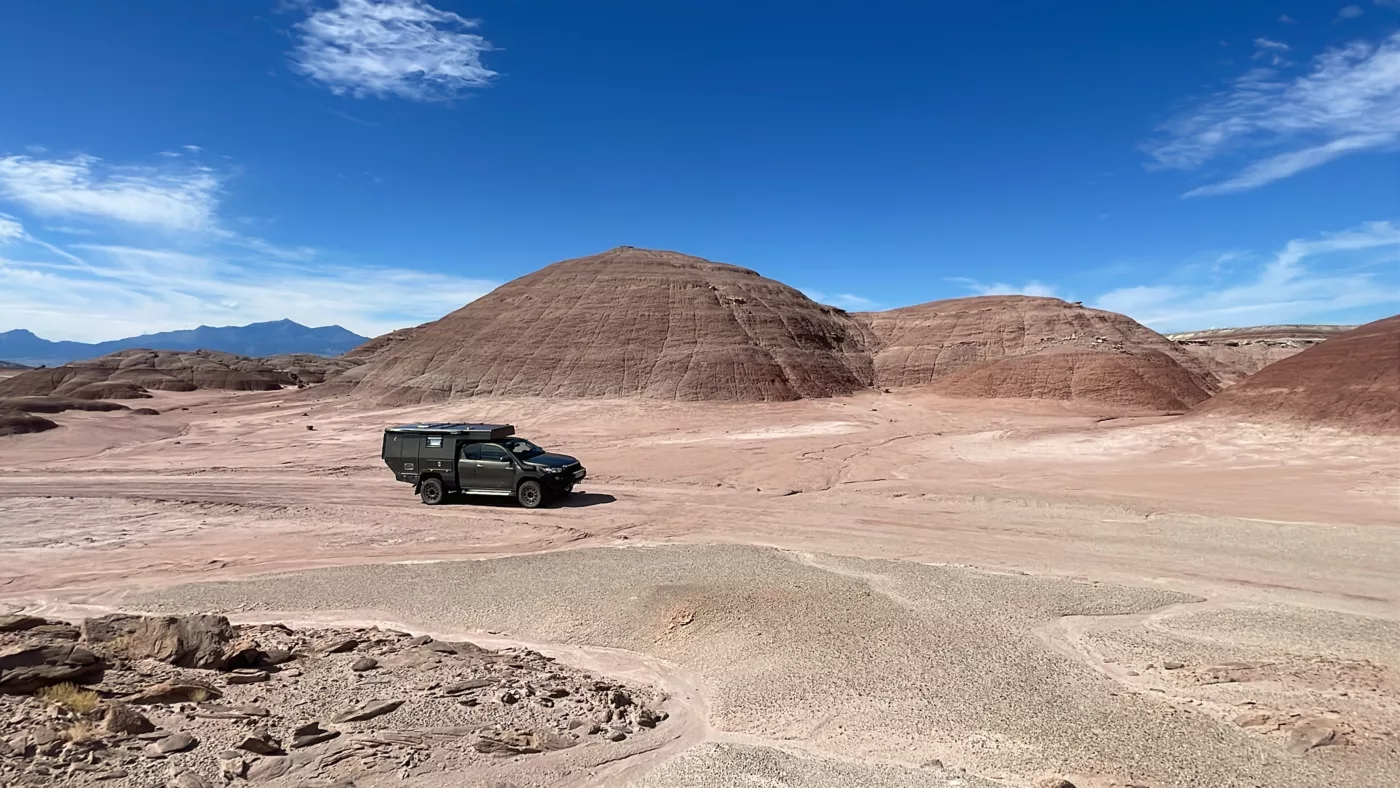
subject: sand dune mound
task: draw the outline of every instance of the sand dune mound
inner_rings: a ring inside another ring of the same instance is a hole
[[[1198,358],[1227,384],[1232,384],[1275,362],[1296,354],[1325,340],[1355,328],[1355,326],[1323,325],[1274,325],[1266,326],[1217,329],[1170,334],[1165,335],[1184,351]]]
[[[1249,421],[1281,421],[1307,426],[1328,426],[1367,431],[1400,432],[1400,314],[1356,328],[1266,367],[1198,407],[1194,411],[1233,417]]]
[[[1219,389],[1219,381],[1199,360],[1189,356],[1164,337],[1125,316],[1051,298],[1024,296],[988,296],[939,301],[890,311],[857,315],[868,323],[876,345],[874,361],[876,385],[886,387],[929,386],[948,395],[991,398],[1020,397],[1055,399],[1081,399],[1170,411],[1194,405]]]
[[[631,397],[688,400],[764,401],[847,394],[869,386],[873,379],[862,326],[841,310],[815,303],[796,290],[746,269],[672,252],[621,247],[600,254],[559,262],[513,281],[441,319],[380,343],[367,364],[342,375],[340,381],[357,383],[357,391],[403,403],[442,400],[452,396]]]
[[[149,397],[149,391],[191,391],[205,389],[244,391],[274,390],[298,384],[291,374],[272,368],[260,360],[212,351],[157,351],[133,349],[57,367],[31,370],[0,382],[0,397],[37,396],[53,395],[81,399],[128,399]]]

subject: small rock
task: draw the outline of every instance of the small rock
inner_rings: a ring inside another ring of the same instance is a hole
[[[235,748],[261,755],[280,755],[285,753],[278,742],[270,736],[266,730],[259,730],[244,738]]]
[[[228,673],[225,679],[227,684],[232,685],[242,685],[264,682],[270,679],[269,674],[265,671],[257,669],[238,669]]]
[[[107,734],[122,735],[132,735],[151,732],[155,730],[154,724],[142,714],[127,704],[119,701],[113,701],[107,705],[106,712],[103,721],[103,729]]]
[[[408,640],[405,645],[414,647],[421,646],[425,646],[434,641],[432,637],[425,635],[419,635]]]
[[[1139,671],[1133,670],[1126,671],[1126,675],[1130,677],[1136,677],[1140,675]]]
[[[178,769],[171,777],[166,784],[168,788],[212,788],[210,782],[197,773],[187,769]]]
[[[127,703],[135,705],[188,703],[197,703],[220,698],[222,694],[211,685],[198,681],[173,679],[149,687],[123,699]]]
[[[379,665],[378,659],[370,657],[363,657],[356,660],[351,666],[351,670],[355,672],[363,672],[376,669]]]
[[[335,723],[343,723],[365,721],[393,711],[401,706],[405,702],[401,700],[389,700],[371,699],[350,710],[343,712],[331,721]]]
[[[252,782],[271,780],[285,775],[292,768],[292,758],[288,756],[274,756],[259,759],[249,767],[246,773],[246,779]]]
[[[1270,720],[1270,715],[1264,712],[1248,712],[1236,716],[1233,721],[1237,726],[1244,727],[1257,727],[1267,725]]]
[[[162,755],[167,755],[178,752],[182,752],[193,748],[198,745],[198,740],[186,732],[176,732],[148,746],[155,748]]]
[[[262,666],[269,667],[281,665],[294,659],[294,654],[290,651],[283,649],[268,649],[263,652],[259,661]]]
[[[341,638],[329,641],[322,646],[321,651],[327,654],[343,653],[352,651],[360,645],[361,641],[356,638]]]
[[[1338,730],[1325,720],[1315,719],[1304,719],[1295,724],[1289,733],[1287,749],[1290,754],[1300,756],[1314,748],[1338,743]]]
[[[606,738],[610,741],[615,742],[621,742],[627,738],[626,732],[620,731],[614,731]]]
[[[299,749],[315,745],[335,738],[341,735],[339,731],[325,731],[316,721],[296,728],[291,748]]]
[[[243,777],[247,770],[248,766],[241,753],[234,750],[224,750],[217,755],[217,760],[220,776],[226,781]]]
[[[455,695],[470,691],[488,687],[495,683],[493,679],[478,678],[452,684],[443,688],[442,692],[447,695]]]
[[[60,622],[52,622],[42,618],[19,614],[0,616],[0,632],[14,632],[23,631],[50,624],[56,624]]]
[[[1170,671],[1178,670],[1185,667],[1184,663],[1177,661],[1164,661],[1162,664],[1163,669]]]
[[[1048,777],[1040,780],[1035,783],[1035,788],[1077,788],[1073,783],[1065,779],[1058,777]]]
[[[243,704],[230,707],[231,710],[244,715],[252,717],[266,717],[270,716],[269,710],[263,706],[251,704]]]
[[[632,702],[631,696],[621,690],[616,690],[612,692],[609,700],[612,706],[619,708],[630,706]]]

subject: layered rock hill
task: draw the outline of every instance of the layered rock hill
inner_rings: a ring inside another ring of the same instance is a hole
[[[887,387],[925,386],[949,396],[1081,400],[1152,410],[1179,410],[1195,405],[1220,389],[1220,381],[1203,363],[1175,346],[1170,340],[1125,316],[1051,298],[1024,296],[985,296],[938,301],[900,309],[855,315],[869,325],[872,337],[876,386]]]
[[[1276,325],[1241,328],[1216,329],[1170,334],[1165,335],[1186,352],[1201,359],[1203,363],[1227,384],[1233,384],[1270,364],[1288,357],[1356,327],[1354,326],[1328,325]]]
[[[1279,421],[1304,426],[1327,426],[1359,431],[1400,433],[1400,314],[1358,327],[1270,365],[1195,408],[1193,413],[1223,415],[1247,421]]]
[[[683,400],[767,401],[848,394],[868,387],[874,381],[863,326],[840,309],[816,303],[794,289],[750,270],[673,252],[620,247],[599,254],[559,262],[515,280],[435,322],[376,341],[367,364],[342,375],[330,385],[353,385],[357,392],[400,404],[437,401],[456,396],[635,397]]]
[[[300,381],[291,374],[274,368],[260,360],[212,351],[173,351],[127,350],[94,359],[75,362],[58,367],[30,370],[0,382],[0,397],[47,396],[54,395],[79,399],[133,399],[150,397],[149,391],[191,391],[203,389],[218,389],[240,391],[262,391],[297,385]]]

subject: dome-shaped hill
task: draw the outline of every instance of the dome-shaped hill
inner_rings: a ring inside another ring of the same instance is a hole
[[[336,385],[355,382],[357,393],[403,403],[443,400],[453,396],[634,397],[687,400],[763,401],[848,394],[871,385],[871,370],[861,325],[841,310],[813,302],[796,290],[743,268],[676,253],[623,247],[590,256],[559,262],[508,283],[439,320],[377,344],[367,363],[338,377]]]
[[[876,385],[884,387],[930,386],[937,391],[958,397],[1080,399],[1157,410],[1183,409],[1209,397],[1221,385],[1199,360],[1184,353],[1166,338],[1125,316],[1051,298],[1024,296],[986,296],[939,301],[890,311],[857,315],[869,324],[873,338]]]
[[[215,351],[159,351],[132,349],[56,367],[31,370],[0,381],[0,397],[41,396],[57,395],[83,399],[127,399],[148,397],[149,390],[192,391],[200,389],[219,389],[239,391],[273,390],[298,383],[293,376],[268,366],[259,360]]]
[[[1280,421],[1306,426],[1327,426],[1370,432],[1400,432],[1400,314],[1342,333],[1301,352],[1271,364],[1195,408],[1193,413],[1220,415],[1247,421]]]

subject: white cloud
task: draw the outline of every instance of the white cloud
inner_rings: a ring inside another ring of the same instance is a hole
[[[1308,73],[1289,79],[1273,68],[1254,69],[1234,81],[1228,89],[1195,105],[1160,127],[1164,137],[1148,147],[1152,168],[1194,169],[1219,157],[1285,148],[1245,166],[1238,174],[1219,183],[1190,190],[1183,196],[1196,197],[1250,190],[1354,152],[1389,148],[1400,142],[1400,32],[1375,45],[1358,43],[1328,50],[1315,58]],[[1281,43],[1259,38],[1260,51],[1277,51]]]
[[[199,153],[204,149],[200,146],[196,145],[181,145],[183,149],[192,153]]]
[[[369,336],[435,319],[490,291],[495,282],[408,270],[301,264],[266,264],[253,267],[219,257],[134,247],[90,245],[76,248],[83,256],[55,261],[0,259],[0,331],[24,327],[47,339],[94,341],[151,332],[188,328],[202,324],[225,325],[289,318],[308,325],[337,324]]]
[[[1287,44],[1269,39],[1265,37],[1259,37],[1254,40],[1254,44],[1256,48],[1265,49],[1271,49],[1281,51],[1287,51],[1291,48]]]
[[[1284,14],[1279,17],[1279,21],[1287,24],[1291,24],[1295,22],[1288,14]]]
[[[1021,286],[1017,286],[1001,282],[986,284],[972,279],[960,277],[952,277],[949,281],[955,281],[963,284],[976,295],[1022,295],[1044,297],[1058,297],[1056,287],[1032,280]]]
[[[1397,137],[1392,134],[1364,134],[1339,139],[1317,146],[1280,154],[1249,165],[1234,177],[1221,182],[1189,190],[1183,196],[1187,198],[1225,194],[1247,191],[1320,165],[1353,152],[1369,149],[1394,141]]]
[[[1300,322],[1360,307],[1393,304],[1400,308],[1400,277],[1394,274],[1400,261],[1400,227],[1392,222],[1372,222],[1344,232],[1326,234],[1314,239],[1293,239],[1240,282],[1225,285],[1210,277],[1185,284],[1140,285],[1109,291],[1094,302],[1096,307],[1124,313],[1159,330],[1182,330]]]
[[[481,64],[481,55],[493,48],[484,38],[471,32],[479,23],[436,8],[421,0],[340,0],[334,8],[317,10],[296,27],[301,37],[292,55],[294,69],[338,94],[401,98],[420,101],[449,99],[471,88],[487,87],[497,74]]]
[[[0,157],[0,196],[7,197],[38,215],[52,217],[91,217],[174,230],[195,230],[211,226],[219,199],[220,183],[211,170],[201,167],[178,169],[109,166],[97,157],[82,155],[66,159],[42,159],[20,155]]]
[[[1348,5],[1339,10],[1338,15],[1338,19],[1353,19],[1361,16],[1365,13],[1362,8],[1356,5]]]
[[[23,239],[25,236],[23,225],[15,218],[6,214],[0,213],[0,244],[12,241]]]
[[[849,293],[827,294],[821,291],[808,289],[801,291],[814,301],[850,311],[870,311],[878,308],[878,304],[870,299]]]

